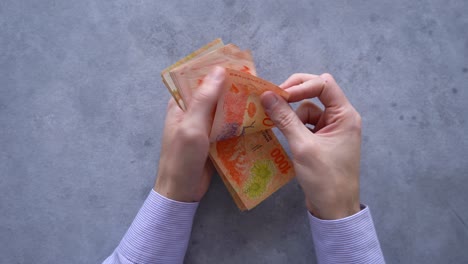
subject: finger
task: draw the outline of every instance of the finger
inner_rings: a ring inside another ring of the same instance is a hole
[[[176,115],[181,114],[184,112],[180,108],[176,102],[174,98],[170,97],[172,98],[168,101],[167,110],[168,115]]]
[[[310,101],[304,101],[296,110],[296,114],[301,121],[305,124],[310,124],[316,126],[321,117],[323,113],[323,110],[318,106],[312,102]]]
[[[321,77],[311,79],[301,84],[288,88],[289,98],[289,102],[295,102],[300,101],[304,99],[318,97],[319,99],[326,108],[331,107],[343,106],[349,104],[347,99],[343,92],[334,79],[330,74],[326,73],[319,76]]]
[[[269,91],[261,94],[261,101],[264,108],[266,112],[275,125],[278,127],[285,136],[289,142],[302,139],[305,133],[310,133],[286,101],[275,93]]]
[[[281,87],[283,89],[288,89],[289,87],[297,85],[307,81],[313,78],[317,78],[318,76],[313,74],[301,73],[296,73],[292,75],[285,81],[280,85],[278,86]]]
[[[325,85],[325,80],[319,77],[320,78],[314,78],[307,81],[291,87],[287,89],[289,96],[288,101],[290,102],[294,102],[301,101],[305,99],[313,98],[319,96]]]
[[[225,76],[225,72],[224,68],[219,67],[215,67],[203,80],[202,84],[195,92],[188,107],[187,114],[192,121],[199,122],[203,124],[207,124],[212,119],[212,115],[219,97],[221,93],[222,88],[222,84]]]

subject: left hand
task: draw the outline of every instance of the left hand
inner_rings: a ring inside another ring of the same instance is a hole
[[[208,189],[213,171],[213,167],[211,163],[208,159],[209,143],[209,136],[211,129],[213,120],[213,116],[217,101],[222,89],[225,72],[223,68],[217,67],[209,74],[205,77],[201,86],[195,91],[185,113],[177,105],[173,98],[170,100],[168,105],[161,152],[159,163],[158,174],[154,189],[158,193],[173,200],[184,202],[196,202],[200,201]]]

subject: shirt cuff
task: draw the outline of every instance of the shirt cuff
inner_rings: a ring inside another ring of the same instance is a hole
[[[365,205],[361,205],[361,211],[351,216],[342,219],[334,220],[321,220],[308,213],[318,263],[385,263],[377,236],[369,208]]]
[[[181,202],[169,199],[152,190],[149,195],[117,249],[118,253],[134,263],[182,263],[184,258],[190,236],[194,216],[198,206],[198,202],[191,203]]]

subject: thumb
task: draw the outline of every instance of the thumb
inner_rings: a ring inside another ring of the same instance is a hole
[[[273,122],[281,131],[285,136],[289,142],[302,138],[304,134],[309,132],[293,110],[291,108],[289,104],[282,98],[273,92],[267,91],[261,95],[261,101],[264,108],[266,112]]]
[[[215,67],[203,80],[202,85],[195,91],[193,96],[189,104],[187,111],[187,115],[193,120],[202,124],[207,125],[211,122],[212,114],[215,108],[220,94],[222,90],[222,85],[224,80],[225,74],[224,68],[219,67]]]

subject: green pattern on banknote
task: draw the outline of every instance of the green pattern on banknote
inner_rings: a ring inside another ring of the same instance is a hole
[[[275,174],[275,169],[274,165],[271,160],[260,160],[255,162],[250,171],[250,175],[249,180],[244,189],[244,193],[251,198],[256,198],[262,195],[267,190],[267,186],[270,181]]]

